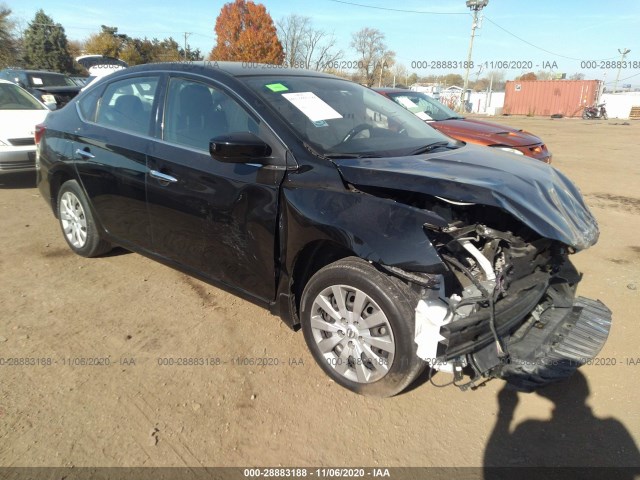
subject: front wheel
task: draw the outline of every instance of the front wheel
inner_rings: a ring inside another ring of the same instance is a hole
[[[357,393],[374,396],[387,397],[400,393],[416,379],[427,365],[416,354],[414,338],[415,309],[418,299],[404,283],[379,271],[367,262],[358,258],[352,257],[330,264],[318,271],[310,280],[304,290],[301,301],[301,321],[305,340],[314,358],[329,377],[341,385]]]
[[[105,253],[111,250],[111,245],[101,238],[84,193],[79,184],[74,180],[69,180],[62,185],[58,194],[57,204],[59,220],[64,237],[71,249],[79,255],[86,257],[94,257]]]

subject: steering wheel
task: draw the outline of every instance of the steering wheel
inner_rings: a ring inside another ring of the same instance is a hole
[[[350,130],[345,136],[340,143],[344,143],[350,140],[358,134],[363,131],[368,130],[372,133],[374,126],[366,123],[361,123]]]

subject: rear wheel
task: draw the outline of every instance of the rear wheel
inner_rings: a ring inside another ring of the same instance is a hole
[[[71,249],[79,255],[86,257],[94,257],[105,253],[112,249],[110,244],[101,238],[83,191],[75,180],[69,180],[63,184],[59,191],[57,203],[59,219],[64,238]]]
[[[399,393],[414,381],[426,365],[416,354],[416,345],[414,341],[414,321],[417,298],[400,280],[380,272],[367,262],[355,257],[351,257],[331,264],[318,271],[310,280],[304,290],[301,302],[301,321],[306,342],[315,359],[324,371],[339,384],[355,392],[367,395],[386,397]]]

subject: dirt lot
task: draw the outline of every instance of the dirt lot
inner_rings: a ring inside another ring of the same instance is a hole
[[[42,358],[40,366],[0,366],[0,466],[480,466],[486,463],[549,465],[640,465],[633,440],[640,438],[639,396],[640,288],[640,122],[606,121],[502,117],[498,121],[532,131],[544,138],[554,155],[554,165],[578,183],[602,228],[598,245],[573,257],[584,278],[578,293],[604,301],[614,312],[614,328],[600,358],[602,365],[585,366],[576,378],[541,395],[508,394],[497,379],[478,391],[462,392],[453,387],[437,388],[425,382],[401,396],[384,400],[362,398],[332,383],[313,362],[301,333],[294,333],[266,311],[137,254],[121,251],[101,259],[83,259],[72,254],[63,240],[59,226],[35,188],[32,174],[0,178],[0,358]],[[204,366],[160,366],[158,358],[219,358],[227,364]],[[281,363],[275,366],[232,365],[236,357],[272,357]],[[109,358],[110,366],[68,365],[84,358]],[[449,379],[440,374],[434,381],[442,383]]]

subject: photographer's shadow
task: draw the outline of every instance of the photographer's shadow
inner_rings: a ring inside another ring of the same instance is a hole
[[[633,438],[621,422],[613,418],[597,418],[586,403],[589,393],[588,381],[579,370],[569,380],[540,389],[535,393],[554,402],[552,417],[549,421],[528,420],[516,426],[512,432],[509,428],[518,402],[518,394],[505,386],[498,396],[499,410],[496,424],[486,446],[484,460],[485,478],[500,478],[492,467],[615,467],[615,479],[622,480],[640,474],[640,453]]]

